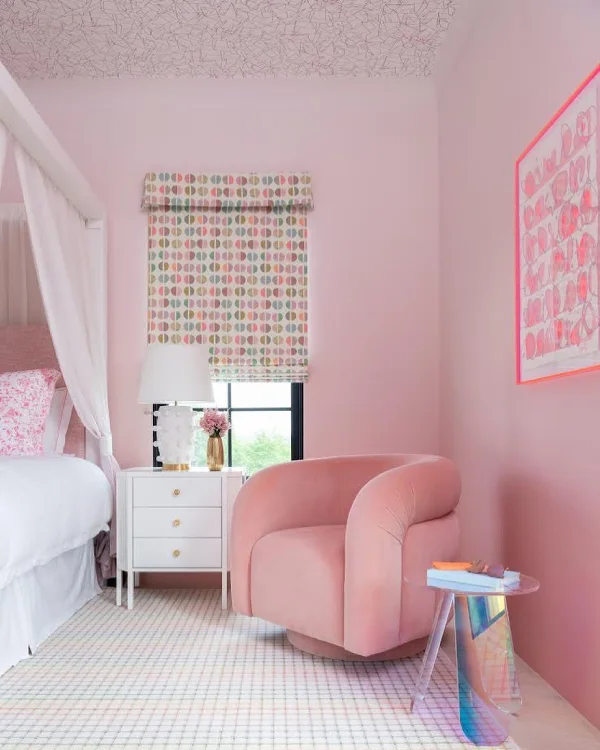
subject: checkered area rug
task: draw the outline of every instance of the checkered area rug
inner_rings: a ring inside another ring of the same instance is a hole
[[[114,606],[114,590],[108,590],[87,605],[40,647],[35,655],[0,678],[0,748],[147,748],[169,750],[286,750],[290,749],[343,750],[455,750],[474,747],[461,735],[457,717],[454,669],[448,660],[439,659],[424,706],[415,715],[409,713],[410,696],[418,674],[420,657],[396,662],[370,663],[331,661],[303,654],[288,644],[283,630],[260,620],[221,610],[219,591],[137,591],[134,611]],[[509,741],[501,747],[519,750]]]

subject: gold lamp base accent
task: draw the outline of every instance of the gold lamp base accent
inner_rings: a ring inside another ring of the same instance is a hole
[[[190,471],[190,463],[183,463],[181,464],[163,464],[162,469],[164,471]]]

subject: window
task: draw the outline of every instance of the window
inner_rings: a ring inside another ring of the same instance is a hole
[[[217,407],[228,413],[231,429],[224,440],[225,460],[227,466],[243,466],[251,474],[267,466],[303,457],[303,384],[275,383],[236,383],[214,383]],[[205,466],[207,437],[203,431],[197,430],[194,466]],[[154,447],[154,466],[160,466],[156,459],[158,450]]]
[[[148,213],[148,343],[208,344],[213,379],[220,382],[218,407],[228,412],[233,427],[225,442],[227,465],[243,465],[251,472],[284,459],[302,458],[302,385],[308,378],[308,213],[313,210],[312,183],[309,173],[189,174],[167,172],[146,174],[142,206]],[[205,462],[205,436],[197,435],[196,457],[199,465]]]

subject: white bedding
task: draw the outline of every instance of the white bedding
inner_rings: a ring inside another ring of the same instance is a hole
[[[69,550],[82,545],[103,530],[107,530],[111,514],[111,493],[108,481],[102,471],[92,463],[75,457],[61,455],[33,457],[0,457],[0,589],[8,585],[13,579]]]

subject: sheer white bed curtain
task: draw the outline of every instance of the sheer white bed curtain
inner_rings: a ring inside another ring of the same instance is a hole
[[[108,404],[106,354],[102,317],[105,313],[102,298],[103,291],[95,278],[96,263],[90,246],[84,218],[46,176],[38,165],[20,145],[15,142],[15,154],[24,200],[33,256],[47,321],[63,376],[78,415],[88,432],[99,441],[101,466],[111,484],[114,494],[118,465],[112,453],[112,440]],[[114,509],[110,535],[97,539],[97,553],[103,578],[114,576],[115,534],[115,517]],[[0,122],[0,176],[3,168],[9,136],[5,126]]]
[[[25,208],[23,204],[8,204],[0,203],[0,326],[11,325],[39,325],[47,323],[32,253]]]

